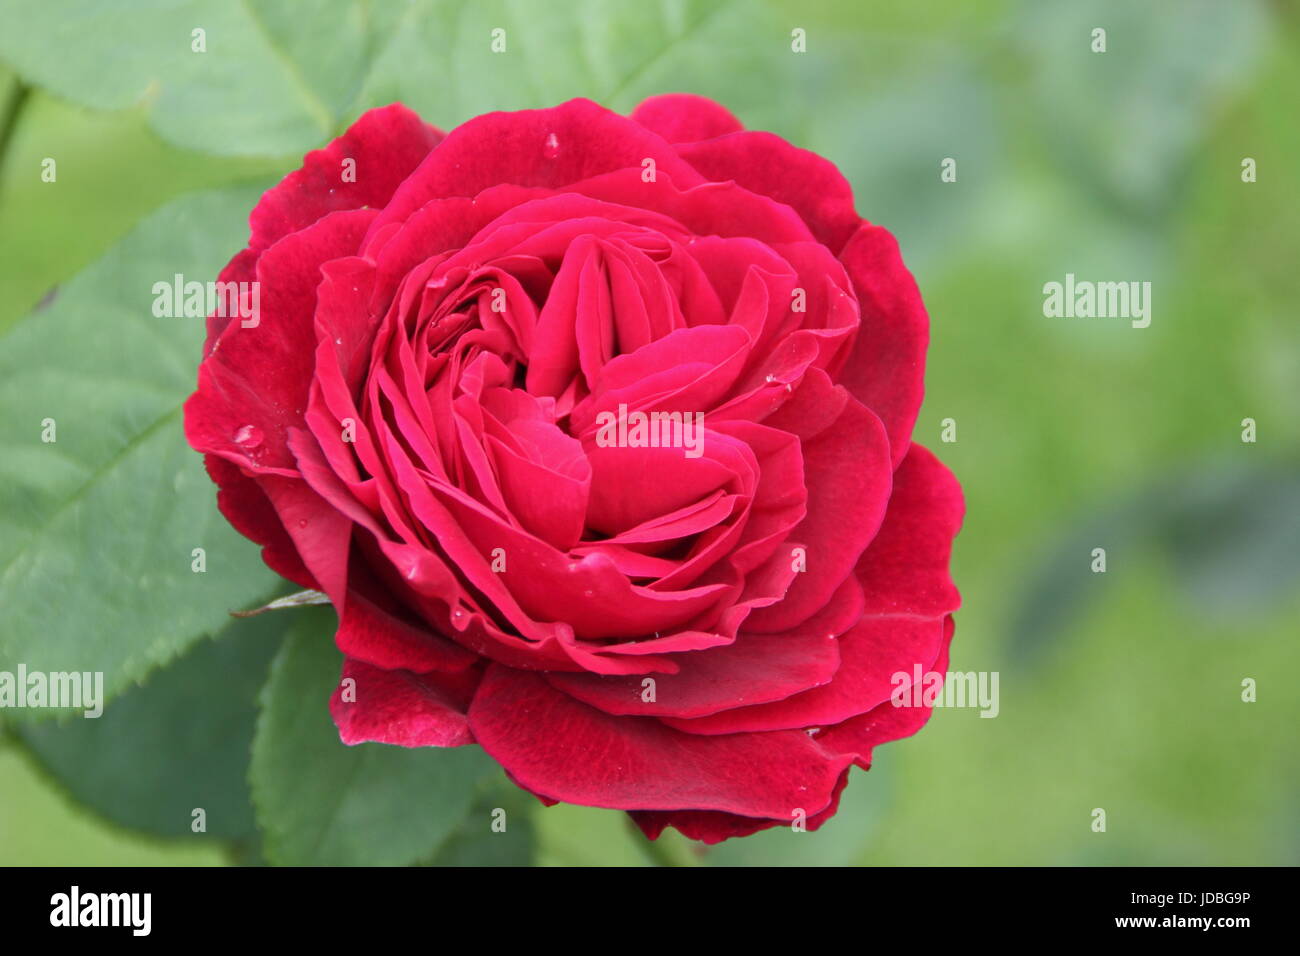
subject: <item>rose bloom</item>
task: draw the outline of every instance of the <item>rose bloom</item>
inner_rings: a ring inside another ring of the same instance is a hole
[[[957,595],[947,567],[964,506],[949,471],[910,438],[921,399],[929,319],[892,235],[856,214],[850,186],[830,162],[768,133],[747,131],[720,105],[693,95],[661,95],[624,117],[581,99],[551,109],[483,115],[443,135],[400,104],[371,111],[264,196],[250,216],[251,236],[219,280],[261,283],[257,323],[213,315],[185,426],[190,443],[205,455],[223,513],[285,578],[328,595],[340,617],[335,640],[356,694],[329,702],[343,742],[482,748],[539,799],[626,810],[651,839],[668,826],[708,843],[806,819],[810,831],[834,814],[851,766],[869,767],[874,746],[917,732],[930,708],[893,705],[894,675],[945,671]],[[690,449],[670,430],[632,428],[638,412],[704,422]]]

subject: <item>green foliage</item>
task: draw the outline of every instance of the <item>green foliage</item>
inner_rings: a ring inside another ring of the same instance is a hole
[[[97,720],[74,717],[60,725],[42,723],[21,729],[20,737],[48,771],[65,782],[73,796],[114,823],[159,835],[176,836],[194,833],[194,809],[203,809],[204,833],[215,838],[250,839],[256,835],[246,779],[259,694],[266,679],[268,667],[281,642],[283,623],[266,615],[245,621],[234,621],[213,640],[200,642],[169,667],[152,675],[143,686],[128,690],[111,703]]]
[[[0,54],[23,78],[64,98],[95,109],[122,109],[147,101],[153,125],[161,135],[179,146],[229,155],[279,155],[307,150],[330,132],[336,120],[317,92],[303,80],[294,61],[275,45],[274,34],[260,23],[253,4],[152,0],[108,5],[90,0],[51,0],[37,4],[8,0],[0,4],[0,19],[22,27],[0,33]],[[198,52],[194,30],[202,30],[205,52]]]
[[[401,99],[435,122],[452,125],[487,110],[547,105],[575,96],[592,96],[622,107],[634,105],[652,79],[681,74],[667,53],[681,55],[696,73],[718,76],[720,64],[744,65],[744,52],[728,48],[726,30],[753,20],[741,4],[722,0],[667,0],[631,5],[611,0],[462,3],[451,0],[245,0],[225,4],[195,0],[147,0],[110,8],[93,0],[51,0],[37,5],[1,0],[0,18],[24,25],[0,36],[0,55],[27,81],[87,107],[117,110],[144,103],[159,135],[182,148],[235,156],[276,156],[307,151],[364,108]],[[773,31],[768,57],[788,50],[788,31]],[[504,49],[492,50],[495,30],[504,30]]]
[[[526,866],[534,863],[536,836],[533,814],[538,805],[535,798],[512,784],[502,773],[496,772],[480,784],[480,792],[470,811],[440,847],[429,864],[435,866]]]
[[[296,610],[293,627],[274,663],[262,697],[250,775],[258,820],[265,837],[265,853],[272,863],[295,865],[404,865],[426,859],[456,832],[469,814],[479,782],[497,771],[494,764],[477,746],[449,749],[399,747],[370,743],[349,747],[341,743],[326,704],[338,681],[342,658],[331,640],[336,618],[329,609]]]
[[[229,609],[245,606],[270,592],[277,580],[261,563],[256,548],[231,529],[214,507],[214,488],[181,432],[181,404],[191,391],[203,336],[203,319],[159,318],[152,314],[152,283],[175,274],[214,275],[241,240],[243,219],[257,191],[234,189],[183,198],[148,218],[114,250],[67,285],[48,308],[39,309],[0,338],[0,445],[6,449],[0,467],[0,659],[43,671],[103,671],[107,693],[114,694],[182,652],[200,636],[224,627]],[[193,571],[197,548],[203,549],[206,572]],[[14,710],[16,718],[43,712]]]

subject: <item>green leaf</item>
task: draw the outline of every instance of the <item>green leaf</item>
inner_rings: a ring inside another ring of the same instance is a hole
[[[400,100],[447,129],[485,111],[549,106],[580,95],[625,112],[649,94],[684,89],[717,98],[753,124],[793,136],[789,111],[773,105],[770,88],[799,90],[798,97],[826,99],[828,79],[812,60],[791,53],[791,25],[779,10],[728,0],[525,0],[371,2],[367,0],[144,0],[110,11],[94,0],[53,0],[34,7],[17,0],[0,0],[0,16],[18,26],[0,37],[0,56],[31,83],[84,106],[109,110],[143,103],[159,135],[182,147],[226,155],[280,156],[314,148],[367,108]],[[192,30],[205,29],[206,53],[191,50]],[[824,52],[832,34],[823,27],[815,41]],[[844,108],[856,104],[856,97],[838,97]],[[769,79],[766,85],[751,82],[755,72]]]
[[[0,337],[0,445],[0,605],[0,665],[26,664],[29,671],[102,671],[109,696],[185,650],[198,637],[226,626],[228,609],[247,606],[271,593],[278,579],[261,562],[256,547],[233,531],[215,508],[213,486],[182,434],[181,404],[193,388],[204,332],[202,318],[155,318],[152,313],[152,283],[180,274],[213,278],[247,233],[243,220],[258,192],[240,187],[187,197],[159,210],[101,260],[69,283],[49,308],[39,309]],[[34,719],[52,710],[10,710],[11,719]],[[203,548],[206,571],[196,573],[194,549]]]
[[[382,0],[244,0],[244,7],[294,74],[328,112],[336,125],[352,104],[369,69],[372,50],[388,36],[397,17],[405,12],[405,4]]]
[[[440,849],[429,865],[436,866],[527,866],[532,864],[535,851],[536,835],[532,814],[541,806],[534,797],[511,783],[502,772],[484,788],[469,813]]]
[[[429,859],[466,819],[482,781],[498,768],[478,747],[411,749],[372,743],[349,747],[341,743],[328,709],[328,700],[338,682],[342,657],[331,641],[336,619],[331,611],[312,608],[298,612],[295,626],[272,666],[254,740],[251,780],[257,818],[264,834],[267,860],[279,865],[406,865]]]
[[[271,29],[259,17],[278,4],[181,0],[135,0],[131,3],[106,5],[96,0],[44,0],[36,5],[22,0],[0,0],[0,19],[7,27],[0,35],[0,56],[27,80],[78,104],[98,109],[121,109],[144,101],[150,105],[151,122],[160,135],[179,146],[228,155],[276,155],[303,151],[316,145],[337,126],[338,116],[304,74],[298,60],[277,45],[282,17],[273,17]],[[310,35],[346,36],[354,26],[350,16],[313,16]],[[195,52],[193,30],[204,30],[205,52]],[[335,57],[342,47],[336,40],[321,47]]]
[[[685,87],[732,102],[739,98],[760,106],[765,99],[749,80],[759,59],[774,83],[783,87],[794,69],[788,26],[763,10],[727,0],[654,0],[633,5],[616,0],[506,0],[469,4],[453,0],[229,0],[142,0],[110,8],[94,0],[48,0],[36,5],[17,0],[0,0],[0,19],[14,26],[0,35],[0,56],[28,82],[85,107],[114,110],[144,103],[155,131],[174,145],[222,155],[277,156],[313,149],[365,108],[400,100],[447,127],[489,110],[548,106],[575,96],[588,96],[624,111],[648,94]],[[493,30],[505,30],[505,50],[493,52]],[[193,30],[204,30],[205,52],[195,52]]]
[[[728,101],[761,102],[751,78],[755,72],[784,77],[790,68],[789,27],[768,29],[770,14],[753,6],[724,0],[653,0],[633,4],[611,0],[540,0],[465,4],[445,0],[414,0],[371,65],[357,106],[368,106],[400,100],[420,112],[428,121],[449,128],[483,112],[550,106],[574,97],[587,97],[624,112],[649,94],[687,88]],[[503,50],[493,51],[494,39],[505,44]]]
[[[246,838],[256,834],[246,778],[256,714],[256,700],[284,631],[284,619],[265,617],[255,621],[233,623],[214,640],[200,642],[171,666],[152,675],[144,686],[127,691],[95,719],[73,718],[61,725],[46,723],[19,729],[19,735],[38,761],[79,801],[116,824],[167,836],[192,835],[193,810],[203,808],[207,836]]]

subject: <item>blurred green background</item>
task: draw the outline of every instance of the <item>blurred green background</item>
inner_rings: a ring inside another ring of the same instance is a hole
[[[400,99],[444,129],[486,110],[535,107],[583,95],[625,112],[654,92],[691,91],[717,98],[745,122],[832,158],[854,185],[860,214],[895,231],[933,320],[926,396],[915,437],[938,452],[964,484],[969,514],[955,550],[954,576],[963,593],[951,669],[1000,672],[1000,716],[940,709],[919,737],[880,748],[870,773],[855,772],[839,816],[818,834],[765,833],[702,853],[673,835],[653,858],[617,813],[573,807],[536,808],[520,854],[541,864],[762,863],[883,864],[1297,864],[1300,860],[1300,641],[1300,268],[1300,9],[1264,0],[954,2],[433,2],[92,2],[0,0],[0,365],[89,335],[104,366],[135,370],[154,360],[129,342],[92,331],[116,314],[70,280],[163,206],[103,269],[114,276],[151,250],[141,285],[170,276],[168,236],[179,260],[221,263],[240,246],[250,198],[366,108]],[[165,741],[162,730],[61,744],[54,722],[31,726],[0,713],[0,864],[219,864],[261,859],[242,796],[227,837],[151,825],[148,793],[188,783],[191,765],[167,763],[168,747],[208,755],[193,738]],[[15,549],[0,573],[0,656],[42,646],[32,581],[58,635],[129,625],[82,594],[99,563],[107,576],[124,559],[109,523],[78,519],[62,546],[86,557],[80,574]],[[166,687],[152,664],[224,652],[251,677],[229,716],[219,770],[242,784],[255,695],[277,641],[226,628],[245,650],[193,640],[223,627],[219,607],[150,642],[135,694],[189,693],[183,674]],[[10,423],[0,480],[27,484],[6,498],[1,534],[37,535],[68,506],[39,496],[29,454],[42,379],[0,382],[0,415]],[[1042,286],[1065,277],[1152,282],[1152,325],[1135,330],[1123,319],[1044,319]],[[184,331],[167,400],[183,399],[201,338],[196,327]],[[101,749],[101,772],[134,780],[115,789],[75,778]],[[151,726],[143,703],[108,726]],[[196,480],[184,491],[213,515],[212,491]],[[50,299],[61,339],[35,333]],[[257,577],[238,593],[276,593],[274,578]],[[159,627],[170,626],[165,597],[148,604]],[[191,28],[206,28],[207,53],[191,52]],[[957,182],[941,182],[940,161],[957,159]],[[1095,547],[1107,549],[1107,573],[1089,570]],[[1258,442],[1241,441],[1241,419],[1257,421]],[[57,182],[41,181],[43,158],[57,158]],[[490,52],[490,31],[506,29],[506,52]],[[1242,679],[1258,681],[1258,701],[1241,701]],[[940,442],[941,421],[956,420],[957,442]],[[1241,181],[1244,157],[1257,161],[1258,182]],[[793,29],[806,30],[807,52],[791,52]],[[183,450],[178,423],[157,439]],[[1107,30],[1105,53],[1091,51],[1095,27]],[[1092,832],[1092,812],[1106,809],[1107,832]]]

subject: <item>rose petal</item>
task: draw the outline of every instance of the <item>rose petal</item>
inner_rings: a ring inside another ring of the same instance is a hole
[[[790,534],[805,546],[807,572],[798,574],[784,600],[754,613],[746,626],[752,630],[770,632],[790,629],[818,611],[850,572],[878,530],[889,499],[891,483],[888,443],[880,420],[857,402],[849,401],[835,423],[802,445],[805,467],[805,483],[808,489],[807,516]]]
[[[344,606],[347,590],[347,579],[352,521],[336,509],[301,479],[284,478],[277,475],[264,475],[259,481],[305,565],[336,607]]]
[[[740,837],[777,826],[793,824],[793,818],[785,820],[763,820],[714,811],[631,811],[629,815],[649,840],[657,839],[665,827],[672,826],[688,838],[712,845],[734,837]],[[836,785],[831,803],[824,809],[807,817],[804,824],[807,833],[815,831],[836,813],[842,792],[847,784],[849,771],[845,771]]]
[[[840,257],[857,293],[861,312],[861,324],[855,344],[839,380],[884,422],[890,441],[892,459],[896,468],[907,452],[912,430],[923,398],[925,356],[929,338],[929,321],[917,284],[903,263],[896,240],[886,229],[865,223],[849,240]]]
[[[641,102],[631,114],[629,118],[674,144],[706,139],[742,130],[743,126],[737,118],[721,105],[705,97],[692,94],[678,93],[652,96]]]
[[[550,109],[489,113],[472,119],[453,130],[398,189],[375,226],[404,219],[431,199],[475,196],[481,191],[505,183],[556,189],[614,170],[633,168],[639,176],[644,159],[654,159],[658,171],[686,188],[702,182],[702,177],[662,139],[634,122],[585,99],[575,99]]]
[[[302,426],[314,369],[316,292],[323,262],[352,254],[375,214],[372,209],[333,213],[315,224],[284,238],[261,256],[256,269],[261,288],[257,325],[230,324],[200,367],[198,389],[185,404],[186,437],[196,450],[217,454],[250,471],[295,475],[293,456],[286,445],[288,428]]]
[[[320,586],[303,563],[268,497],[253,478],[245,475],[234,464],[208,453],[204,458],[206,469],[219,489],[217,497],[218,508],[236,530],[262,547],[262,557],[266,564],[277,573],[306,589],[318,590]]]
[[[611,716],[579,702],[547,683],[541,676],[490,665],[470,707],[470,726],[476,740],[521,786],[552,799],[584,805],[619,809],[718,810],[753,817],[789,819],[795,807],[814,814],[829,805],[841,775],[854,757],[827,753],[805,733],[799,731],[710,737],[682,734],[654,720]]]
[[[866,712],[888,700],[896,685],[895,674],[912,674],[914,666],[930,669],[944,644],[945,625],[943,619],[874,617],[864,619],[838,639],[842,663],[829,683],[767,704],[738,708],[692,720],[665,719],[670,726],[692,733],[719,734],[822,727],[839,723]]]
[[[926,448],[914,443],[894,475],[894,487],[881,528],[857,565],[856,573],[866,598],[866,615],[889,615],[906,614],[933,617],[953,612],[960,606],[960,596],[952,582],[949,567],[952,542],[962,523],[964,504],[961,488],[949,470]]]
[[[676,675],[654,675],[654,701],[643,700],[645,688],[643,675],[628,677],[581,674],[546,674],[548,681],[580,701],[613,715],[698,717],[746,705],[782,699],[832,680],[840,662],[839,648],[832,635],[809,631],[773,635],[743,634],[726,646],[690,652],[680,657],[681,669]]]
[[[455,747],[473,743],[466,710],[481,672],[472,670],[455,674],[419,674],[404,670],[385,670],[348,657],[344,663],[340,684],[330,698],[330,710],[344,744],[353,745],[370,741],[406,747]],[[354,681],[345,695],[345,682]]]
[[[796,147],[770,132],[745,131],[678,146],[679,153],[708,179],[715,181],[734,181],[747,189],[793,207],[808,225],[814,236],[837,255],[862,222],[854,207],[852,188],[834,164],[813,152]]]
[[[815,736],[817,740],[834,752],[858,754],[854,762],[865,769],[870,766],[871,751],[876,746],[914,734],[922,728],[931,716],[932,707],[897,706],[890,700],[855,718],[827,729]],[[945,620],[944,646],[932,668],[933,673],[945,676],[950,661],[948,648],[954,629],[952,618]]]
[[[401,669],[422,673],[431,671],[458,672],[468,669],[476,660],[476,656],[421,624],[411,622],[394,607],[381,606],[377,592],[375,601],[360,594],[354,587],[347,599],[335,637],[338,648],[346,656],[383,669]]]
[[[265,193],[250,217],[251,233],[250,250],[261,251],[286,235],[304,229],[331,212],[367,207],[382,209],[400,186],[442,139],[444,135],[402,104],[396,103],[364,112],[345,132],[323,149],[307,153],[302,166]]]

